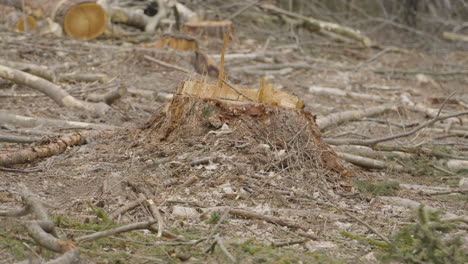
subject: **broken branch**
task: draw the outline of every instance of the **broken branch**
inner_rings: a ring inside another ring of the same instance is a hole
[[[47,95],[57,103],[62,106],[81,109],[83,110],[100,113],[105,113],[110,109],[109,106],[103,103],[91,103],[80,100],[72,96],[67,92],[57,85],[47,80],[37,76],[2,65],[0,65],[0,77],[14,82],[20,84],[28,86],[41,92]]]
[[[309,26],[313,28],[318,30],[327,31],[352,39],[362,43],[365,47],[369,47],[372,45],[372,41],[367,37],[361,34],[360,32],[348,27],[329,22],[321,21],[311,17],[307,17],[299,14],[282,9],[270,4],[261,4],[260,7],[267,10],[283,15],[286,15],[293,18],[299,19],[305,22]]]
[[[146,229],[150,227],[152,225],[158,221],[156,220],[148,220],[150,221],[140,222],[136,223],[127,225],[113,229],[108,230],[94,233],[89,235],[82,236],[75,239],[77,241],[81,242],[92,241],[101,238],[115,235],[120,233],[125,232],[141,229]]]

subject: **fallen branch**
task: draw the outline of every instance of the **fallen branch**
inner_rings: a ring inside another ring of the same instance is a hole
[[[317,117],[317,124],[320,129],[323,130],[329,127],[329,126],[338,124],[346,121],[359,120],[365,117],[377,115],[385,112],[391,110],[396,110],[396,106],[391,104],[383,105],[372,107],[367,108],[363,110],[354,110],[346,111],[338,113],[331,114],[327,116],[322,117],[322,116]]]
[[[138,198],[138,199],[131,201],[127,203],[123,206],[119,208],[113,212],[108,215],[109,218],[114,220],[115,219],[121,215],[125,214],[127,211],[131,210],[136,207],[142,204],[145,200],[144,198]]]
[[[343,152],[371,158],[377,158],[388,159],[401,158],[405,159],[414,157],[415,155],[398,151],[377,151],[369,147],[356,145],[341,145],[337,146],[332,146],[332,149],[336,152]]]
[[[80,100],[75,98],[69,94],[59,86],[47,80],[25,72],[1,65],[0,66],[0,77],[14,82],[20,84],[28,86],[41,92],[47,95],[57,103],[62,106],[80,109],[88,111],[100,113],[102,114],[106,112],[110,109],[109,106],[103,103],[91,103]]]
[[[461,41],[468,42],[468,35],[464,35],[450,32],[443,32],[443,38],[450,40],[457,41]]]
[[[392,197],[380,196],[379,199],[386,202],[399,206],[401,206],[414,210],[418,209],[423,204],[415,201],[413,200],[397,197]],[[441,209],[435,208],[430,206],[424,205],[425,210],[428,210],[429,212],[433,212],[444,211]],[[445,213],[445,217],[460,217],[456,215],[451,213]]]
[[[292,245],[301,244],[305,243],[307,240],[303,239],[298,239],[300,240],[286,241],[281,241],[273,242],[272,241],[271,246],[278,247],[288,246]]]
[[[408,153],[412,153],[420,155],[421,154],[435,157],[441,159],[456,159],[461,157],[454,156],[449,154],[443,151],[440,151],[434,148],[430,148],[422,146],[401,146],[379,145],[375,145],[377,146],[372,146],[373,149],[379,151],[396,151]],[[330,139],[330,144],[335,144],[335,142],[338,146],[343,141],[339,139]],[[328,142],[328,140],[324,141]]]
[[[66,252],[59,257],[49,261],[45,263],[47,264],[79,264],[80,262],[80,252],[78,248],[76,248]]]
[[[73,121],[54,119],[43,118],[37,117],[30,117],[13,114],[4,111],[0,111],[0,123],[6,124],[10,124],[15,126],[31,128],[32,127],[53,127],[71,129],[71,128],[76,129],[116,129],[120,127],[110,125],[96,124],[83,122]]]
[[[282,9],[270,4],[261,4],[260,7],[267,10],[280,14],[289,16],[290,17],[304,21],[306,24],[314,29],[324,31],[329,31],[336,34],[355,40],[362,43],[365,47],[369,47],[372,45],[372,41],[367,37],[361,34],[360,32],[350,28],[333,23],[318,20],[311,17],[308,17]]]
[[[165,67],[179,71],[190,75],[195,73],[191,71],[181,67],[167,63],[163,61],[153,58],[147,55],[144,55],[144,57],[145,59],[158,64],[164,67]]]
[[[158,206],[157,208],[153,200],[148,198],[148,195],[147,195],[143,193],[139,193],[139,198],[144,200],[147,204],[153,217],[154,218],[158,221],[157,237],[161,237],[163,233],[164,229],[164,222],[159,210]]]
[[[347,91],[341,89],[325,87],[313,86],[308,87],[308,91],[312,93],[319,94],[335,96],[351,97],[356,98],[368,100],[381,102],[385,102],[388,100],[376,95],[365,94]]]
[[[269,56],[273,56],[282,55],[292,52],[290,51],[281,52],[277,52],[259,51],[261,52],[247,53],[237,53],[225,54],[225,60],[245,59],[252,60]],[[216,60],[220,60],[221,55],[217,54],[210,54],[209,56],[214,59]]]
[[[53,82],[56,80],[56,74],[51,70],[48,67],[36,65],[35,64],[18,62],[4,60],[0,58],[0,65],[4,65],[18,70],[32,74],[50,81]]]
[[[158,10],[157,14],[155,16],[151,17],[147,20],[147,24],[145,26],[145,32],[152,33],[153,33],[159,24],[162,18],[164,18],[167,14],[166,4],[165,1],[161,0],[157,0]]]
[[[161,214],[160,215],[159,209],[155,204],[153,200],[151,199],[147,199],[148,206],[153,217],[154,219],[155,217],[158,222],[158,228],[157,237],[162,237],[164,230],[164,221]]]
[[[341,158],[353,164],[357,165],[361,167],[372,169],[393,169],[399,171],[403,171],[404,167],[400,165],[396,164],[388,164],[382,161],[377,160],[347,153],[340,152],[336,152],[337,155]]]
[[[174,3],[166,3],[162,0],[157,0],[158,8],[158,13],[154,16],[151,17],[144,14],[135,9],[123,8],[112,5],[107,8],[107,12],[113,23],[121,23],[136,27],[144,30],[148,33],[153,33],[158,26],[162,22],[161,20],[166,17],[168,13],[168,7]],[[176,2],[174,5],[177,6],[178,13],[184,16],[191,16],[187,13],[191,12],[188,8],[181,4]]]
[[[264,221],[282,226],[288,227],[294,229],[300,229],[306,231],[308,230],[308,228],[297,224],[292,223],[284,219],[277,217],[272,216],[268,216],[253,212],[239,209],[230,209],[229,212],[232,215],[239,217],[245,218],[262,220]]]
[[[347,145],[351,144],[354,145],[369,146],[373,146],[379,143],[396,139],[409,136],[414,134],[422,129],[431,125],[438,121],[464,115],[468,115],[468,111],[464,111],[466,112],[461,112],[454,114],[446,116],[437,116],[430,120],[422,124],[407,132],[402,133],[394,135],[378,138],[361,140],[359,139],[324,139],[325,142],[329,144],[340,145]],[[317,123],[320,121],[318,119]]]
[[[67,241],[61,240],[55,237],[47,232],[45,231],[54,227],[53,222],[49,221],[42,221],[36,220],[34,221],[26,221],[24,224],[30,236],[40,245],[44,247],[49,250],[59,253],[64,253],[75,248],[75,246],[71,242]]]
[[[125,232],[141,229],[146,229],[150,227],[152,225],[158,221],[156,220],[148,220],[150,221],[140,222],[136,223],[127,225],[113,229],[108,230],[94,233],[89,235],[82,236],[75,239],[76,241],[81,242],[87,242],[96,240],[101,238],[115,235],[120,233]]]
[[[9,211],[5,214],[0,213],[0,215],[7,216],[21,216],[32,213],[40,220],[27,221],[23,223],[29,234],[37,244],[50,250],[59,253],[64,253],[76,249],[75,245],[69,241],[65,241],[57,238],[54,223],[49,218],[47,211],[40,200],[24,185],[20,183],[20,194],[25,205],[25,208]],[[65,262],[50,262],[53,263],[67,263]]]
[[[72,82],[93,82],[97,81],[101,83],[103,83],[108,80],[108,76],[104,74],[96,73],[71,73],[69,74],[61,74],[57,77],[57,81],[61,82],[65,81]]]
[[[215,235],[215,239],[216,243],[225,256],[233,263],[237,263],[236,259],[230,253],[224,245],[219,235]]]
[[[110,105],[127,93],[127,89],[123,86],[119,86],[114,89],[106,93],[102,94],[91,94],[87,96],[87,100],[94,102],[103,102],[109,105]]]
[[[12,135],[8,135],[0,134],[0,142],[15,143],[31,143],[38,142],[43,140],[44,139],[40,137],[22,136]]]
[[[4,210],[0,211],[0,216],[9,217],[18,217],[26,215],[30,213],[30,209],[29,207],[25,207],[25,208],[16,209]]]
[[[447,161],[443,161],[442,163],[448,167],[450,169],[454,171],[468,170],[468,161],[466,160],[449,160]]]
[[[84,144],[85,140],[81,134],[77,133],[69,134],[57,138],[49,143],[40,146],[36,146],[10,153],[0,153],[0,166],[4,166],[29,162],[41,158],[48,157],[59,154],[65,151],[69,147]]]

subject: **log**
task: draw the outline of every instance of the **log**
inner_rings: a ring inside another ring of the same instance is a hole
[[[107,22],[107,16],[103,8],[93,0],[0,0],[0,4],[12,6],[18,9],[22,9],[23,2],[25,7],[25,13],[39,19],[49,18],[61,25],[66,33],[70,36],[79,39],[92,39],[101,35],[106,28]]]
[[[11,6],[6,6],[0,5],[0,23],[8,26],[9,27],[21,32],[28,31],[33,31],[37,29],[37,23],[36,19],[31,16],[29,16]]]
[[[395,110],[396,106],[392,104],[385,104],[381,105],[372,107],[368,107],[364,109],[360,110],[352,110],[336,113],[331,114],[327,116],[322,117],[318,117],[317,123],[320,129],[323,130],[333,125],[336,125],[343,122],[347,121],[351,121],[363,119],[365,117],[374,116],[385,112],[391,110]]]
[[[459,34],[450,32],[443,32],[443,37],[446,39],[454,41],[461,41],[468,42],[468,35]]]
[[[0,111],[0,123],[4,124],[8,124],[19,127],[31,128],[40,127],[54,128],[69,129],[116,129],[120,127],[110,125],[89,123],[83,122],[64,120],[33,117],[23,116],[10,113],[2,111]],[[27,132],[31,133],[32,131]]]
[[[47,157],[61,153],[65,151],[69,147],[76,145],[80,145],[85,143],[85,140],[83,136],[77,133],[73,134],[65,135],[61,137],[51,141],[50,143],[39,146],[32,147],[15,152],[10,153],[10,152],[0,154],[0,166],[4,166],[29,162],[37,159]]]

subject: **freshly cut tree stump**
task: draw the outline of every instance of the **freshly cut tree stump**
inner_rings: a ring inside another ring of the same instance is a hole
[[[24,1],[25,13],[38,19],[43,19],[48,17],[62,26],[65,32],[72,37],[79,39],[92,39],[97,37],[103,33],[106,27],[107,21],[107,16],[104,10],[95,0],[0,0],[0,4],[12,6],[18,9],[22,9],[22,5]]]
[[[265,154],[274,157],[271,166],[280,170],[289,169],[298,171],[311,170],[321,171],[318,175],[340,175],[336,179],[346,182],[349,178],[355,176],[352,171],[345,168],[336,154],[322,139],[320,131],[315,122],[315,116],[308,112],[302,110],[301,103],[298,98],[283,92],[279,92],[264,84],[259,90],[240,88],[236,88],[237,92],[225,85],[220,89],[215,85],[197,81],[181,82],[176,94],[168,104],[154,115],[146,125],[144,131],[145,137],[155,144],[163,144],[168,143],[172,146],[186,142],[198,142],[202,141],[206,144],[216,144],[215,141],[208,143],[209,134],[224,133],[229,133],[228,140],[236,142],[245,142],[247,138],[250,149],[260,145],[271,151]]]
[[[191,37],[184,36],[180,35],[170,34],[164,34],[161,39],[151,44],[145,44],[144,47],[147,48],[151,48],[160,49],[166,46],[170,48],[171,49],[181,51],[197,51],[198,49],[198,44],[197,40]]]

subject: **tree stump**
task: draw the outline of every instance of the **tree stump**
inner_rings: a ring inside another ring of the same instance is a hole
[[[256,90],[250,89],[235,88],[237,92],[229,87],[219,87],[198,81],[188,81],[182,83],[178,88],[175,96],[164,108],[155,113],[145,126],[143,133],[150,144],[162,144],[169,145],[171,149],[179,148],[180,153],[184,151],[185,146],[192,146],[198,143],[213,146],[219,143],[224,134],[224,140],[231,142],[242,142],[247,146],[242,155],[247,162],[254,162],[260,154],[262,161],[255,166],[260,170],[295,171],[321,171],[315,175],[328,175],[324,177],[335,182],[345,182],[354,176],[353,172],[345,167],[332,149],[322,141],[321,133],[315,122],[315,117],[309,112],[303,110],[300,102],[297,97],[273,90],[271,96],[265,96],[265,88]],[[229,156],[238,151],[235,146],[223,148],[224,155]],[[248,94],[252,101],[237,93]],[[203,155],[218,155],[215,153],[207,153]],[[259,98],[265,102],[258,102]]]

